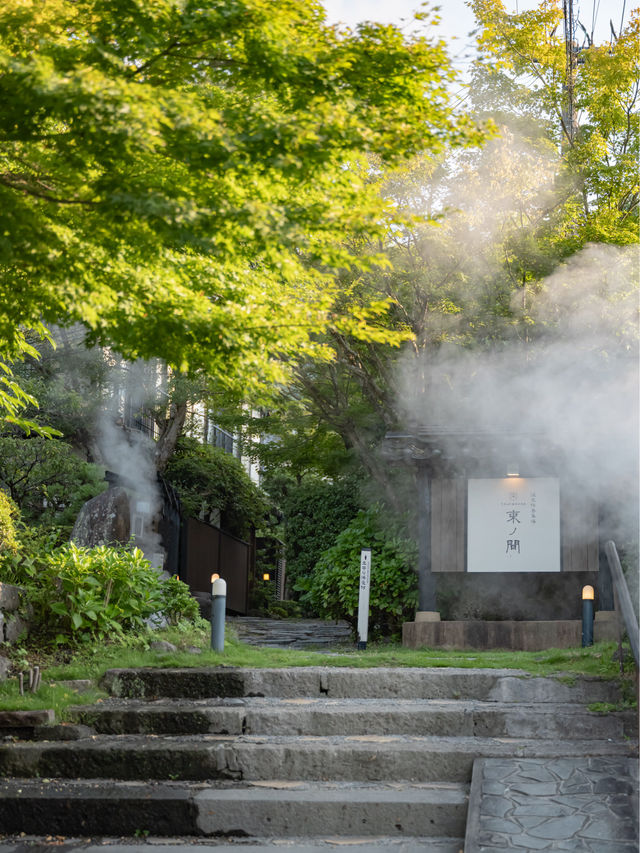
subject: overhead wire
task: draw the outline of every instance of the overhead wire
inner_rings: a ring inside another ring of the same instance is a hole
[[[595,28],[599,11],[600,4],[600,0],[593,0],[592,24],[591,31],[591,42],[593,43],[594,40]]]
[[[623,0],[623,4],[622,11],[619,33],[621,36],[623,28],[624,17],[626,6],[626,0]]]

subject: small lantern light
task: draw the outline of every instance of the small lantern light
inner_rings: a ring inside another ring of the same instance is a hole
[[[215,573],[211,575],[211,649],[217,652],[222,652],[224,648],[225,614],[226,612],[226,581],[220,578],[219,574]]]
[[[270,574],[267,572],[266,571],[263,575],[263,580],[265,581],[269,581],[270,579]]]
[[[582,647],[587,647],[593,645],[594,639],[594,587],[587,585],[582,588]]]

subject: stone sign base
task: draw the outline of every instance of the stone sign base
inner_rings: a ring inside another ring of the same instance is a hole
[[[418,621],[404,623],[402,641],[404,646],[411,648],[472,649],[504,649],[526,651],[538,651],[554,648],[580,647],[582,640],[582,625],[580,620],[526,621],[474,621]],[[594,642],[618,640],[618,629],[616,615],[612,610],[596,613],[594,628]]]

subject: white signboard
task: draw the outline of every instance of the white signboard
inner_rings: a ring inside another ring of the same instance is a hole
[[[467,570],[473,572],[560,572],[560,534],[559,483],[556,478],[524,478],[514,477],[502,479],[469,479],[468,487]]]
[[[365,648],[368,635],[370,584],[371,562],[371,549],[361,549],[361,556],[358,613],[358,623],[357,627],[358,637],[358,648]]]

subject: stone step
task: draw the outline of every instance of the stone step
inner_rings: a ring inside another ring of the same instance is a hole
[[[192,836],[177,838],[145,836],[143,843],[140,838],[101,838],[99,844],[93,844],[85,838],[68,838],[63,841],[49,835],[37,837],[31,835],[14,840],[0,841],[0,853],[24,853],[48,850],[54,844],[56,853],[91,853],[141,853],[141,842],[147,852],[149,848],[166,853],[185,853],[185,848],[194,849],[192,853],[239,853],[246,849],[256,853],[282,848],[290,853],[326,853],[331,850],[352,853],[376,853],[381,850],[387,853],[463,853],[464,838],[436,838],[416,837],[394,838],[382,836],[355,837],[335,836],[277,838],[279,837],[259,838],[242,837],[241,841],[229,842],[229,838],[209,839]]]
[[[91,726],[101,734],[217,734],[324,735],[405,734],[418,735],[595,739],[637,737],[637,715],[632,711],[600,714],[566,703],[544,703],[529,705],[456,700],[300,699],[275,699],[263,698],[215,699],[201,700],[107,700],[93,706],[77,706],[69,710],[73,722]]]
[[[621,698],[617,682],[587,676],[575,677],[535,677],[521,671],[454,668],[405,668],[359,669],[340,667],[306,667],[283,669],[244,669],[229,667],[169,669],[149,668],[107,671],[101,684],[112,696],[151,699],[160,697],[193,699],[215,697],[239,698],[252,696],[282,698],[341,698],[472,699],[492,702],[549,703],[567,703],[616,702]]]
[[[212,836],[298,836],[303,827],[306,835],[320,837],[330,826],[332,834],[345,837],[386,836],[401,838],[409,836],[461,838],[464,834],[468,799],[468,785],[399,784],[395,785],[311,784],[271,781],[262,784],[224,786],[165,783],[153,786],[101,780],[78,781],[21,779],[0,783],[0,824],[5,832],[17,833],[25,831],[64,835],[133,834]]]
[[[459,737],[423,737],[404,735],[375,735],[319,737],[291,736],[241,736],[231,737],[204,734],[192,736],[99,735],[68,742],[47,741],[0,744],[0,775],[8,777],[114,778],[124,780],[168,779],[197,780],[217,779],[250,781],[274,779],[292,780],[470,782],[474,758],[516,756],[521,758],[566,757],[584,754],[584,747],[580,741],[550,739]],[[590,756],[632,756],[637,748],[637,741],[594,740],[588,746]]]

